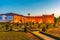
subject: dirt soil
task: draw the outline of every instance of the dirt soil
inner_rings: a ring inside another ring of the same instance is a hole
[[[50,29],[47,29],[46,32],[54,35],[60,37],[60,28],[54,28]]]

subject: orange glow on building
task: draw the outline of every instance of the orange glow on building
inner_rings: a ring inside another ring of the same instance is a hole
[[[28,21],[32,22],[36,22],[39,23],[37,22],[43,23],[42,16],[29,16],[31,17],[27,17]]]
[[[22,21],[22,23],[26,22],[24,23],[29,22],[42,23],[54,23],[54,14],[51,15],[47,15],[39,16],[29,16],[31,17],[27,16],[15,15],[14,16],[14,23],[21,23]]]
[[[8,13],[10,14],[2,14],[5,15],[12,15],[13,16],[13,20],[8,20],[9,22],[18,23],[25,23],[29,22],[40,23],[54,23],[54,14],[50,15],[46,15],[38,16],[25,16],[13,13]]]
[[[46,23],[54,23],[54,14],[50,15],[43,15],[43,22]]]

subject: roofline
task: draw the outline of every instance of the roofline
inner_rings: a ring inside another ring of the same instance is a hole
[[[40,16],[26,16],[15,13],[3,13],[5,14],[0,14],[1,15],[16,15],[26,17],[37,17],[48,16],[54,15],[55,14],[45,15],[47,14]]]
[[[24,16],[16,13],[3,13],[5,14],[0,14],[1,15],[13,15]]]

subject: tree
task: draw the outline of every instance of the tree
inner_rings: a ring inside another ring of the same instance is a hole
[[[57,22],[60,22],[60,15],[57,19],[56,17]]]
[[[30,16],[30,13],[28,13],[28,16]]]
[[[14,25],[10,24],[10,30],[11,32],[13,27],[12,26]]]
[[[60,15],[57,19],[56,23],[57,25],[55,26],[59,27],[60,25]]]
[[[31,28],[30,16],[30,13],[28,13],[28,18],[29,22],[28,20],[28,26]]]
[[[9,25],[8,24],[4,25],[6,26],[6,31],[8,31],[9,27]]]
[[[58,18],[54,17],[54,21],[56,24],[57,19]]]

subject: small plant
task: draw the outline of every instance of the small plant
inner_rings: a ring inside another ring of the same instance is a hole
[[[45,26],[44,28],[43,26],[42,31],[44,31],[45,33],[46,30]]]

